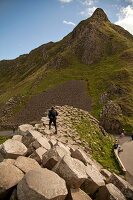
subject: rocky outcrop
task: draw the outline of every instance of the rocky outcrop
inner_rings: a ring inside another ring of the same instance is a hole
[[[100,116],[100,122],[101,126],[103,126],[105,130],[111,132],[116,133],[114,132],[119,133],[122,129],[122,125],[120,121],[121,120],[119,120],[122,115],[122,111],[119,105],[112,101],[108,101],[103,108],[101,113]]]
[[[52,129],[49,135],[48,124],[39,123],[42,125],[35,126],[24,132],[19,132],[21,137],[17,135],[3,143],[0,147],[2,153],[5,148],[4,157],[9,159],[1,159],[0,168],[0,200],[24,200],[31,199],[35,200],[39,199],[44,200],[106,200],[129,200],[133,199],[133,187],[123,179],[117,175],[112,173],[104,168],[94,160],[92,158],[87,147],[85,142],[81,141],[76,131],[71,129],[71,124],[67,120],[66,116],[59,117],[58,126],[60,123],[58,134],[55,135]],[[23,155],[19,155],[20,149],[21,151],[23,146],[27,153]],[[28,141],[30,145],[26,148],[23,142],[26,143]],[[72,115],[70,111],[66,113],[68,118]],[[97,122],[94,118],[90,116],[94,123],[97,124]],[[43,117],[43,122],[47,122],[47,118]],[[69,126],[68,128],[64,122],[63,117]],[[79,118],[84,116],[79,112]],[[69,136],[66,142],[66,135]],[[64,107],[59,109],[65,110]],[[87,118],[88,113],[85,113]],[[17,141],[22,139],[22,142]],[[68,108],[72,111],[73,109]],[[12,157],[15,159],[10,159]]]
[[[27,173],[24,177],[19,183],[17,187],[17,191],[18,199],[21,200],[33,199],[34,200],[40,199],[45,200],[53,200],[51,199],[58,200],[64,200],[66,196],[68,193],[66,186],[65,181],[56,174],[53,172],[46,169],[42,169],[38,170],[33,170]]]

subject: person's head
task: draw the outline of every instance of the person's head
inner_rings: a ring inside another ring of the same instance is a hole
[[[54,110],[54,107],[52,105],[51,110]]]

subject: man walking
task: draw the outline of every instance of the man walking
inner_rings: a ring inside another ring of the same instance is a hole
[[[49,120],[49,131],[51,128],[51,124],[53,123],[55,127],[55,132],[57,135],[57,130],[56,119],[58,115],[58,114],[54,107],[53,107],[49,110],[48,114]]]

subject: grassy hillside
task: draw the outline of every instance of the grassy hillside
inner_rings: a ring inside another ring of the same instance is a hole
[[[12,109],[12,114],[19,111],[32,96],[47,90],[52,87],[68,80],[78,79],[86,81],[88,86],[88,93],[92,98],[92,114],[99,119],[101,110],[108,103],[106,102],[111,100],[112,102],[120,107],[121,111],[119,115],[114,116],[114,119],[120,122],[121,126],[125,128],[127,132],[131,133],[133,126],[133,70],[132,66],[133,62],[133,36],[122,28],[113,24],[108,20],[106,14],[100,9],[95,12],[91,18],[83,21],[67,36],[59,42],[55,43],[49,43],[38,48],[25,55],[21,56],[14,60],[8,61],[0,61],[0,107],[4,106],[6,102],[13,97],[17,97],[16,104]],[[101,102],[101,97],[105,94],[107,94],[107,98],[105,102]],[[1,121],[5,116],[9,117],[6,111],[3,115],[0,113]]]

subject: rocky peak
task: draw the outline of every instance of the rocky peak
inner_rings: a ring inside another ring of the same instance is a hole
[[[106,14],[103,9],[99,8],[97,8],[94,12],[91,18],[95,20],[102,21],[100,22],[105,21],[109,21],[109,20]]]

